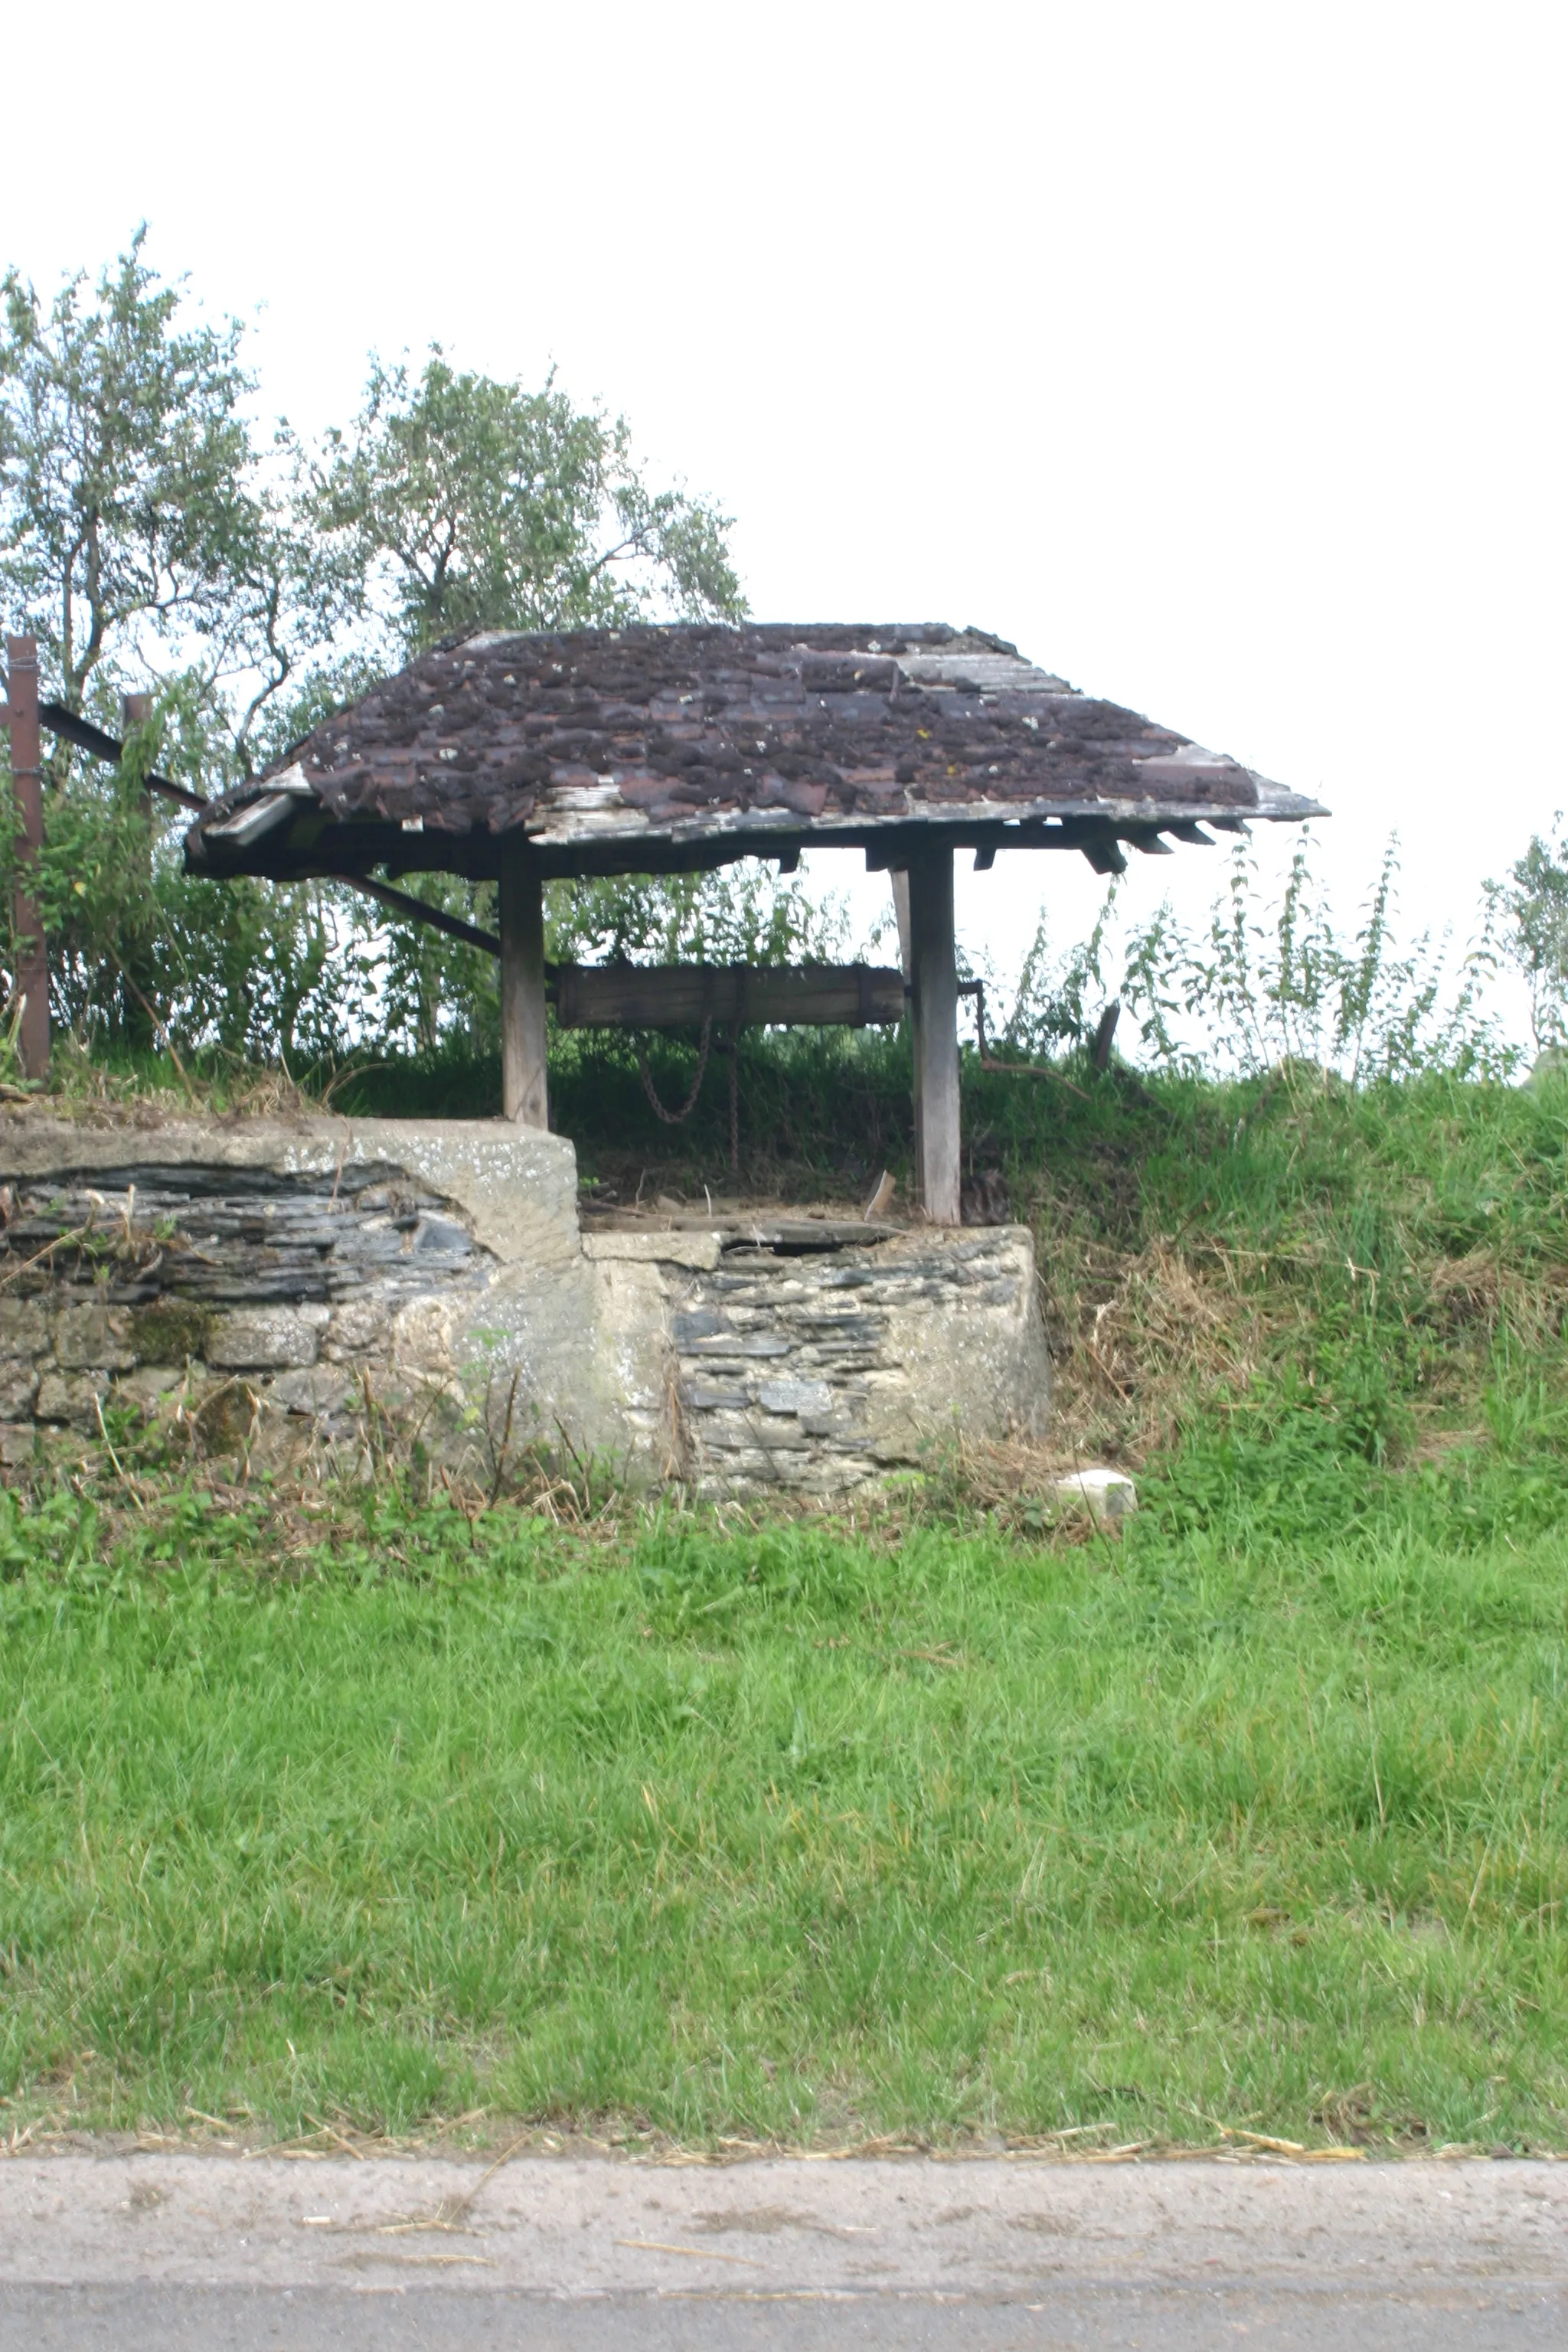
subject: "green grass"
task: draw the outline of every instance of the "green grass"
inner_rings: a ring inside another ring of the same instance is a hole
[[[1057,1437],[1140,1465],[1145,1508],[1121,1546],[1045,1538],[1012,1460],[938,1460],[876,1527],[736,1524],[620,1513],[576,1536],[507,1505],[468,1522],[390,1486],[309,1526],[287,1496],[171,1491],[135,1512],[103,1463],[29,1500],[0,1496],[0,2095],[3,2117],[122,2125],[247,2113],[255,2134],[328,2122],[405,2133],[475,2112],[697,2139],[1059,2132],[1201,2143],[1220,2125],[1310,2141],[1568,2147],[1568,1083],[1517,1089],[1437,1075],[1354,1093],[1300,1070],[1237,1085],[1093,1076],[1075,1062],[1070,1087],[965,1069],[965,1136],[1035,1224],[1058,1375]],[[908,1077],[897,1039],[747,1041],[742,1134],[757,1181],[818,1194],[900,1161]],[[656,1133],[633,1071],[584,1048],[552,1072],[558,1114],[591,1175],[688,1191],[726,1182],[721,1085],[689,1129]],[[467,1083],[456,1067],[425,1075],[449,1109]],[[666,1098],[685,1090],[677,1045],[659,1070]]]
[[[321,2121],[403,2133],[468,2113],[716,2137],[843,2142],[870,2134],[1103,2133],[1121,2141],[1205,2141],[1220,2125],[1303,2139],[1561,2146],[1568,2141],[1568,1486],[1559,1453],[1516,1408],[1509,1442],[1397,1476],[1377,1471],[1323,1412],[1287,1406],[1172,1459],[1123,1544],[1016,1543],[986,1524],[738,1527],[654,1517],[591,1542],[503,1507],[477,1522],[387,1499],[307,1540],[261,1502],[230,1509],[188,1495],[113,1529],[69,1494],[7,1511],[0,1564],[0,2080],[8,2118],[180,2126],[193,2109],[285,2133]]]

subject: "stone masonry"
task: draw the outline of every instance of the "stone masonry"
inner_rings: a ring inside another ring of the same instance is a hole
[[[955,1428],[977,1437],[1039,1433],[1048,1389],[1030,1235],[1017,1226],[948,1232],[836,1223],[829,1219],[581,1219],[571,1142],[505,1123],[274,1118],[54,1119],[31,1108],[0,1119],[0,1462],[15,1472],[57,1445],[101,1440],[129,1414],[173,1423],[203,1453],[360,1464],[394,1433],[436,1460],[492,1476],[503,1444],[515,1469],[529,1448],[590,1454],[637,1485],[675,1481],[708,1496],[755,1494],[780,1487],[826,1499],[921,1458]]]

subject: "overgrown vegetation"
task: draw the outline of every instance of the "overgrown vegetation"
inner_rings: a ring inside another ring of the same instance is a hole
[[[1568,1080],[1520,1088],[1440,1075],[1356,1089],[1297,1068],[1225,1087],[1075,1070],[1073,1093],[971,1073],[971,1127],[988,1129],[1041,1232],[1059,1386],[1056,1461],[1108,1452],[1141,1461],[1142,1511],[1121,1543],[1047,1517],[1037,1457],[935,1447],[921,1475],[837,1523],[651,1510],[573,1478],[464,1496],[381,1465],[361,1490],[226,1486],[224,1465],[159,1475],[122,1429],[0,1526],[0,2082],[16,2127],[142,2123],[234,2136],[542,2129],[766,2142],[1008,2136],[1156,2147],[1235,2132],[1373,2146],[1561,2147],[1568,2137],[1568,1995],[1560,1908],[1568,1892],[1568,1474],[1563,1465]]]

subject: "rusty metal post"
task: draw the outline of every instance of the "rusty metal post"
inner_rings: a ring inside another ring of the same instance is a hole
[[[18,1042],[21,1065],[27,1077],[40,1081],[47,1077],[50,1055],[50,1030],[47,947],[35,890],[43,839],[41,768],[37,644],[32,635],[7,637],[12,772],[17,828],[13,925],[16,946],[16,994],[22,1005]]]
[[[921,851],[909,867],[916,1171],[920,1205],[931,1223],[956,1226],[961,1221],[961,1133],[952,851],[943,845]]]
[[[542,885],[538,865],[525,838],[517,833],[503,839],[500,883],[500,1000],[503,1117],[533,1128],[548,1129],[547,1045]]]

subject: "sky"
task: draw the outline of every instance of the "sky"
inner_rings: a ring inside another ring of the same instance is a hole
[[[987,627],[1078,685],[1132,706],[1328,804],[1321,853],[1341,911],[1352,919],[1392,831],[1402,838],[1405,922],[1468,930],[1479,892],[1568,802],[1568,759],[1554,719],[1564,625],[1564,71],[1568,16],[1559,5],[1358,0],[910,5],[465,5],[99,6],[34,10],[6,25],[7,130],[0,253],[47,291],[64,271],[109,260],[144,218],[152,261],[253,325],[250,352],[270,404],[310,431],[352,414],[372,349],[390,357],[439,340],[460,364],[536,383],[552,363],[571,393],[625,412],[651,466],[723,503],[752,608],[763,619],[949,621]],[[972,955],[1016,964],[1042,909],[1063,940],[1089,923],[1100,888],[1079,858],[1016,853],[958,884],[960,936]],[[1222,879],[1215,851],[1133,863],[1124,903],[1145,917],[1167,890],[1194,918]],[[829,887],[853,882],[847,855],[814,861]],[[857,916],[880,907],[885,882],[858,879]]]

